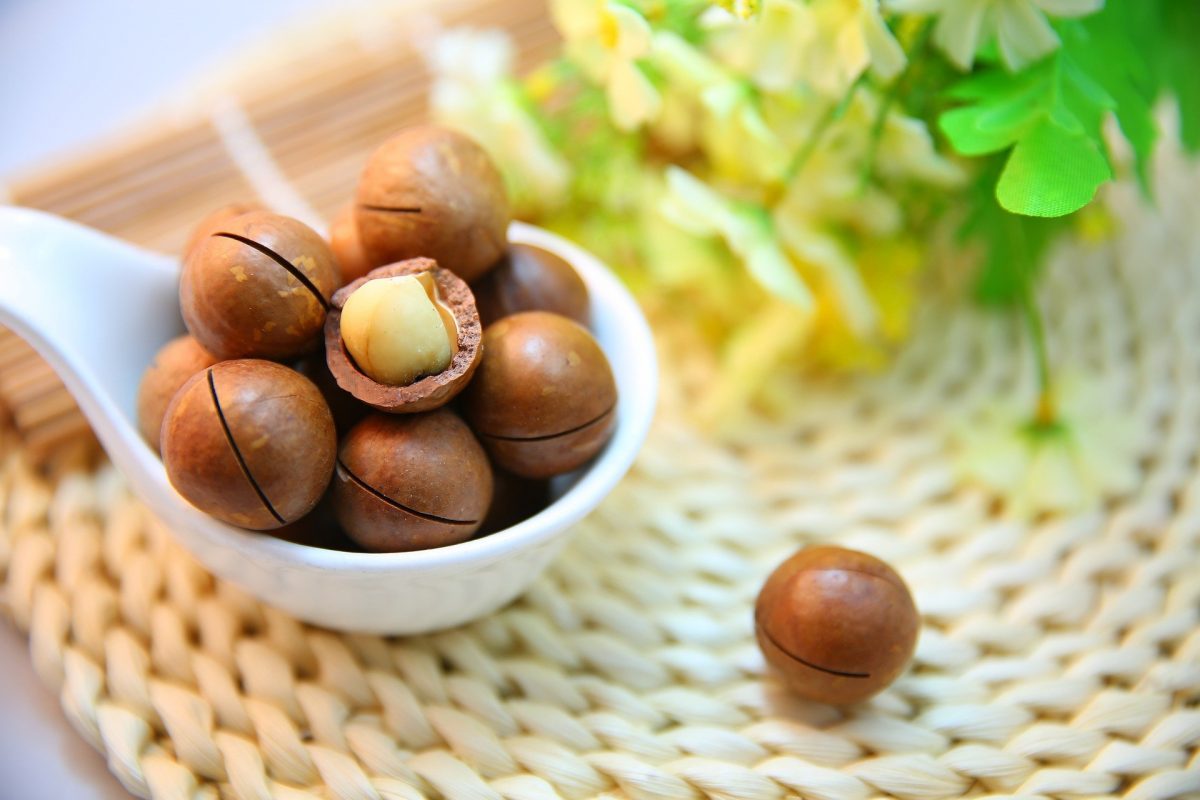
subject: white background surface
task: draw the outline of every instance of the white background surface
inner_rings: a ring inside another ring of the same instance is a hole
[[[302,14],[331,5],[315,0],[0,0],[0,186],[8,176],[30,171],[64,153],[115,132],[172,98],[173,89]],[[55,695],[38,680],[30,664],[26,640],[7,620],[0,618],[0,754],[0,800],[127,800],[130,796],[108,772],[103,759],[66,722]]]
[[[171,97],[172,90],[294,19],[317,8],[328,11],[332,4],[316,0],[23,0],[0,0],[0,179],[46,162],[53,155],[84,146],[99,136],[112,133]]]

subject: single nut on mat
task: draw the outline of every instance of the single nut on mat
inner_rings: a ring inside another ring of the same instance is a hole
[[[362,248],[358,232],[354,206],[352,202],[342,208],[332,222],[330,229],[330,247],[340,271],[342,285],[362,277],[373,268]]]
[[[482,331],[472,292],[460,278],[429,259],[411,259],[377,269],[335,292],[325,326],[327,365],[340,387],[362,402],[388,413],[416,413],[444,405],[466,387],[480,360]]]
[[[361,371],[381,384],[405,386],[424,376],[440,373],[448,367],[457,348],[457,327],[449,310],[437,300],[432,274],[427,272],[416,275],[405,275],[369,280],[350,295],[341,311],[341,336],[347,350]]]
[[[220,207],[205,216],[193,229],[182,252],[185,257],[197,243],[218,232],[232,220],[237,217],[250,212],[266,210],[261,204],[254,202],[235,202]]]
[[[498,265],[472,286],[484,327],[506,316],[524,311],[547,311],[559,314],[586,325],[589,317],[589,295],[585,284],[571,265],[555,254],[534,245],[512,244]]]
[[[607,357],[590,333],[578,323],[556,314],[538,311],[513,314],[488,327],[483,336],[483,355],[479,369],[465,394],[465,417],[497,464],[521,477],[546,478],[576,469],[593,457],[606,443],[614,427],[617,389]]]
[[[178,390],[195,374],[217,362],[216,358],[206,350],[191,336],[185,335],[169,342],[158,351],[153,362],[144,374],[138,390],[137,409],[139,430],[146,441],[157,453],[160,448],[160,434],[167,407]]]
[[[914,653],[920,620],[908,588],[898,574],[883,561],[856,551],[826,546],[803,549],[781,564],[769,577],[758,596],[755,611],[756,638],[768,663],[777,670],[794,693],[811,700],[838,705],[860,702],[882,691],[902,673]]]
[[[336,437],[331,413],[315,384],[293,370],[267,360],[247,359],[221,362],[193,376],[176,395],[167,410],[162,429],[162,456],[169,480],[179,493],[200,510],[232,525],[258,530],[272,530],[298,520],[315,507],[328,485],[336,458]]]
[[[180,306],[189,332],[208,350],[222,359],[253,357],[281,360],[298,357],[318,347],[327,307],[340,279],[329,247],[320,235],[297,220],[261,211],[236,216],[196,245],[185,259],[180,280]]]
[[[430,257],[468,282],[476,280],[499,261],[507,246],[507,227],[512,218],[502,176],[486,152],[468,136],[450,129],[433,125],[407,128],[381,145],[371,156],[361,176],[356,195],[356,217],[361,246],[370,265],[377,266],[415,257]]]
[[[417,550],[449,545],[468,539],[479,529],[493,497],[493,474],[482,447],[459,417],[445,408],[427,413],[401,416],[372,415],[352,429],[341,444],[332,492],[335,515],[347,535],[365,549],[378,552]]]

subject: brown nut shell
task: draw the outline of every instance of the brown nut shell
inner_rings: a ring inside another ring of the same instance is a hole
[[[160,435],[167,408],[175,394],[192,376],[217,362],[217,358],[203,348],[192,336],[184,335],[169,342],[160,349],[152,363],[145,373],[139,386],[137,408],[139,430],[143,437],[157,453],[160,449]]]
[[[400,416],[372,415],[355,427],[342,441],[333,487],[334,512],[347,535],[366,549],[380,553],[440,547],[469,539],[481,525],[493,496],[493,474],[482,447],[459,417],[445,408],[424,414]]]
[[[482,323],[485,327],[504,317],[525,311],[546,311],[559,314],[587,326],[589,319],[589,297],[587,287],[570,263],[550,251],[529,244],[512,244],[498,265],[472,286]]]
[[[488,327],[484,334],[481,364],[464,397],[466,418],[498,465],[518,475],[530,478],[547,478],[581,467],[602,448],[614,428],[617,391],[611,368],[601,347],[584,327],[560,315],[538,311],[513,314]]]
[[[799,552],[780,565],[767,580],[758,597],[755,610],[756,637],[766,659],[797,694],[811,700],[838,705],[860,702],[885,689],[904,671],[915,649],[920,619],[909,591],[901,578],[889,565],[867,554],[836,547],[810,547]]]
[[[216,209],[204,217],[193,229],[182,252],[185,256],[201,241],[223,229],[232,219],[247,213],[266,210],[260,203],[245,201],[227,204]]]
[[[435,261],[425,258],[416,258],[378,268],[335,292],[325,325],[326,359],[330,370],[340,387],[362,402],[387,413],[413,413],[431,410],[446,404],[466,387],[480,362],[482,330],[473,296],[468,286],[455,274],[439,267]],[[425,273],[432,272],[439,300],[453,314],[458,333],[457,350],[446,370],[420,379],[406,386],[387,385],[374,380],[359,369],[347,351],[341,336],[341,312],[351,294],[366,282],[376,279]]]
[[[502,176],[484,149],[460,132],[433,124],[408,128],[389,139],[372,154],[362,174],[356,196],[356,218],[361,244],[369,262],[376,266],[417,257],[430,257],[468,282],[476,280],[499,261],[507,246],[507,228],[512,217]]]
[[[330,229],[330,244],[331,250],[340,270],[340,278],[343,285],[366,275],[373,267],[362,247],[358,231],[354,205],[350,203],[342,208],[332,222]]]
[[[176,395],[168,408],[162,431],[162,454],[168,477],[177,491],[200,510],[230,524],[257,530],[271,530],[300,519],[317,505],[329,482],[336,457],[336,437],[332,416],[317,387],[297,372],[274,362],[247,359],[221,362],[193,376]]]
[[[184,262],[180,283],[181,310],[189,331],[206,349],[223,359],[254,357],[280,360],[294,358],[318,347],[326,310],[340,278],[330,248],[320,235],[297,220],[266,212],[250,212],[234,218],[194,247]]]

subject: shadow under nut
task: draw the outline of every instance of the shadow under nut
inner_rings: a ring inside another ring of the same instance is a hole
[[[162,432],[162,457],[171,483],[187,500],[202,511],[229,524],[256,530],[273,530],[302,517],[316,505],[329,482],[336,454],[336,437],[331,414],[318,390],[306,379],[286,367],[262,360],[238,360],[219,363],[192,377],[179,392],[168,409]]]

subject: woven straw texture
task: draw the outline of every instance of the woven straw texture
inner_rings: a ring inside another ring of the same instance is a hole
[[[782,379],[775,394],[789,399],[780,415],[750,417],[721,445],[688,426],[683,410],[712,374],[687,331],[658,318],[665,391],[655,428],[633,473],[579,529],[563,556],[510,608],[458,630],[404,640],[341,634],[306,627],[213,578],[178,547],[108,465],[74,446],[36,470],[28,435],[47,430],[38,419],[0,433],[0,566],[5,611],[28,636],[32,661],[70,720],[135,795],[158,798],[420,798],[542,800],[585,797],[861,800],[880,796],[919,800],[974,796],[1200,798],[1200,323],[1200,230],[1195,224],[1200,173],[1167,152],[1160,163],[1160,211],[1149,209],[1129,185],[1107,197],[1121,232],[1103,243],[1058,252],[1042,291],[1055,356],[1084,375],[1136,432],[1128,456],[1139,475],[1136,491],[1108,497],[1101,511],[1021,520],[999,498],[959,476],[956,431],[981,421],[997,398],[1028,398],[1032,371],[1014,323],[955,303],[933,304],[887,373],[853,380]],[[796,546],[821,540],[870,551],[894,563],[913,587],[924,621],[914,667],[884,694],[844,711],[796,700],[765,670],[753,640],[750,609],[764,575]],[[327,209],[348,194],[354,170],[341,167],[329,199],[313,200],[314,169],[294,169],[252,125],[221,142],[258,194]],[[175,242],[212,198],[156,207],[157,182],[127,203],[127,236],[151,243]],[[46,386],[6,397],[17,421],[52,390],[29,356],[10,342],[0,347],[0,389],[27,373]],[[67,177],[106,174],[119,185],[128,163],[75,165]],[[40,443],[81,440],[68,409]],[[366,60],[380,76],[409,57],[390,54]],[[212,127],[163,139],[191,138],[190,153],[203,152]],[[513,11],[501,20],[512,29],[530,20]],[[50,193],[51,179],[24,191]]]

